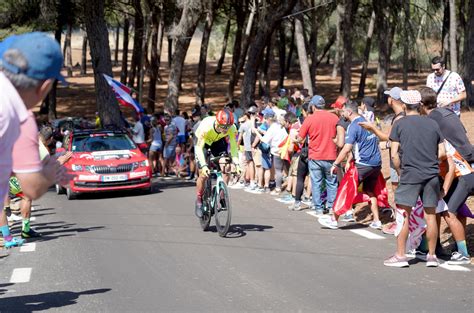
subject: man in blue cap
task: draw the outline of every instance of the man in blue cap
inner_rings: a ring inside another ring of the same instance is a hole
[[[55,79],[65,82],[64,78],[60,73],[63,63],[63,59],[60,46],[56,41],[45,33],[34,32],[9,37],[0,43],[0,92],[2,96],[0,100],[0,198],[4,199],[7,194],[10,174],[14,172],[20,183],[25,196],[33,200],[38,198],[47,191],[49,187],[58,181],[64,184],[68,178],[64,169],[55,158],[48,158],[41,162],[39,154],[39,147],[37,126],[31,108],[42,102],[52,88]],[[14,238],[10,235],[4,211],[0,219],[0,230],[4,238],[4,244],[7,248],[24,243],[21,239]],[[15,150],[21,151],[20,155],[11,156],[15,144]]]
[[[308,145],[308,163],[312,187],[313,203],[313,207],[317,214],[321,215],[326,211],[331,211],[337,192],[337,176],[330,173],[331,166],[337,156],[337,151],[334,139],[336,135],[336,125],[338,122],[338,116],[325,110],[325,101],[323,97],[319,95],[314,95],[309,104],[309,112],[312,113],[304,121],[300,129],[298,137],[302,140],[309,140]],[[325,208],[321,196],[321,188],[324,181],[327,191],[327,199]]]

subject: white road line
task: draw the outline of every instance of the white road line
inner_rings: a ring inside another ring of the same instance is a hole
[[[446,263],[443,263],[439,265],[441,267],[448,270],[453,271],[460,271],[469,272],[472,271],[468,268],[458,265],[450,265]]]
[[[36,219],[36,217],[30,217],[30,221],[35,221]]]
[[[306,211],[306,213],[314,217],[318,218],[319,216],[315,213],[317,212],[311,211]]]
[[[10,283],[25,283],[30,281],[31,274],[32,268],[15,268],[13,271],[13,272],[10,279]]]
[[[26,243],[22,245],[20,249],[20,252],[34,252],[36,248],[36,243]]]
[[[385,237],[375,234],[367,230],[361,229],[352,229],[350,231],[356,234],[369,239],[373,239],[380,240],[385,239]]]

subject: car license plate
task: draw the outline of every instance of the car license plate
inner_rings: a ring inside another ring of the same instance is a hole
[[[128,178],[128,176],[126,175],[108,175],[106,176],[102,176],[102,181],[105,182],[123,181],[127,180]]]

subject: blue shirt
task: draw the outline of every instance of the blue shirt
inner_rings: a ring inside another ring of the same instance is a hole
[[[354,145],[353,146],[352,150],[355,162],[357,164],[368,166],[381,166],[381,156],[379,148],[379,141],[376,135],[361,127],[358,123],[367,121],[361,116],[351,122],[347,129],[345,140],[345,143]]]

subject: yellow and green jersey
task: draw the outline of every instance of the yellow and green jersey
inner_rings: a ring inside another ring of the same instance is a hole
[[[204,149],[205,145],[209,146],[223,138],[228,137],[230,145],[230,152],[232,159],[235,164],[239,164],[238,159],[238,152],[236,139],[237,129],[235,125],[233,125],[229,128],[227,132],[223,133],[219,133],[215,128],[216,116],[210,116],[203,119],[200,123],[195,133],[197,140],[195,147],[195,153],[196,157],[200,164],[206,164],[206,158],[204,154]]]

